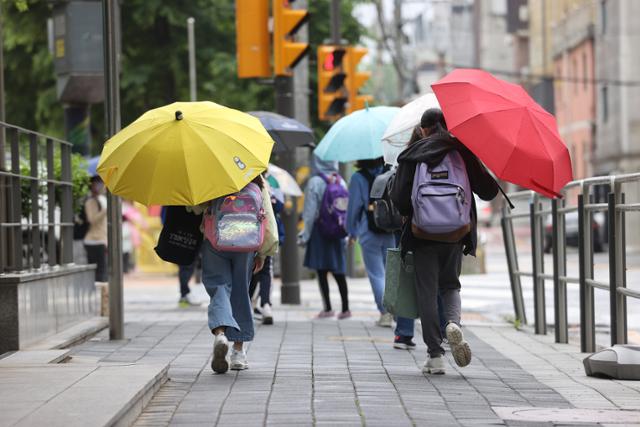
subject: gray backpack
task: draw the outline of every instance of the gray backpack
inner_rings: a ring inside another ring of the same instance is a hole
[[[471,209],[473,196],[464,160],[458,151],[453,150],[447,153],[440,164],[431,168],[425,163],[419,163],[416,168],[411,196],[413,209],[412,230],[414,236],[422,239],[449,242],[456,242],[462,239],[471,229]]]

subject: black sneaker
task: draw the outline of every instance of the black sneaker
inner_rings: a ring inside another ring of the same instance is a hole
[[[396,349],[407,350],[411,350],[415,349],[416,345],[413,341],[412,338],[414,337],[406,336],[395,336],[393,347]]]

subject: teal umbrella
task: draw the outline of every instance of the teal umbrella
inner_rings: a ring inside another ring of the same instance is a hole
[[[321,160],[347,162],[368,159],[374,159],[383,156],[381,139],[389,123],[400,109],[396,107],[378,106],[380,107],[369,107],[354,112],[340,119],[333,125],[314,151]]]

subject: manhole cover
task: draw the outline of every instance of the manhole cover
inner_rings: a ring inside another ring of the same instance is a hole
[[[618,424],[640,423],[640,411],[631,410],[587,409],[582,409],[574,408],[570,409],[550,408],[520,407],[492,407],[495,413],[504,420],[564,423],[595,423]]]

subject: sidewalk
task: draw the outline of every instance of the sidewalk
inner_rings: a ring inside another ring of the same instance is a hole
[[[147,278],[128,281],[125,292],[127,321],[125,342],[108,342],[104,332],[93,340],[73,349],[71,364],[89,361],[149,365],[169,363],[168,380],[160,389],[136,421],[136,426],[179,425],[365,425],[370,426],[453,425],[542,425],[563,424],[572,421],[587,425],[640,425],[640,382],[623,382],[588,378],[583,373],[580,353],[575,346],[553,344],[551,336],[541,337],[518,331],[508,325],[483,323],[482,315],[467,319],[465,332],[474,352],[472,365],[458,369],[449,356],[446,376],[431,376],[420,373],[427,349],[419,338],[416,352],[401,351],[392,349],[392,330],[374,326],[375,314],[368,284],[363,278],[349,282],[354,318],[347,320],[311,320],[320,307],[317,285],[309,280],[302,284],[304,306],[298,307],[274,307],[275,326],[258,326],[256,339],[248,349],[250,370],[214,376],[209,368],[212,340],[206,325],[206,308],[177,309],[173,279]],[[337,299],[337,289],[332,285],[333,296]],[[201,285],[193,292],[203,294]],[[274,302],[279,300],[278,292],[274,292]]]

